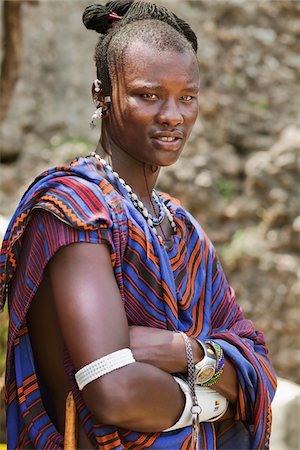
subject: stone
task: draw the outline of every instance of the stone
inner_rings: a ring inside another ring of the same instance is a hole
[[[294,231],[299,232],[300,232],[300,216],[297,216],[294,220],[292,226]]]
[[[272,429],[270,444],[270,449],[275,450],[286,450],[297,449],[300,441],[299,427],[300,417],[300,386],[285,379],[279,378],[278,383],[277,391],[274,399],[272,405],[273,418]]]
[[[195,184],[200,187],[206,188],[211,187],[213,182],[212,177],[212,175],[210,171],[207,170],[200,173],[200,174],[196,176],[195,180]]]
[[[275,156],[286,152],[292,150],[300,150],[300,128],[294,125],[290,125],[283,130],[278,141],[270,148],[270,152]]]
[[[0,244],[1,244],[3,239],[9,223],[9,219],[6,217],[2,215],[0,215]]]

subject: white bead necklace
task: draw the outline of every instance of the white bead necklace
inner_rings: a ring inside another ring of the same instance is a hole
[[[120,176],[107,162],[96,153],[92,152],[90,155],[97,158],[113,175],[120,183],[125,190],[128,196],[136,209],[142,214],[146,221],[149,227],[150,227],[161,243],[163,243],[163,238],[159,235],[155,226],[160,225],[164,217],[164,214],[166,215],[169,221],[169,222],[174,234],[176,231],[176,225],[173,218],[173,215],[159,195],[153,188],[152,192],[152,196],[155,201],[159,201],[164,213],[163,216],[161,210],[159,218],[154,218],[154,221],[152,216],[141,200],[139,199],[137,195],[129,185]]]

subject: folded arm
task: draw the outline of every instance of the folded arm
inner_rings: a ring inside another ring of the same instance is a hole
[[[154,365],[167,372],[172,373],[180,372],[185,373],[187,368],[187,364],[185,346],[183,338],[179,333],[175,333],[171,331],[138,326],[130,327],[130,345],[136,360]],[[218,382],[213,385],[213,389],[218,392],[229,400],[233,407],[238,399],[238,387],[236,371],[229,358],[225,357],[224,371]],[[190,339],[193,349],[194,363],[199,362],[203,357],[202,349],[195,339]]]
[[[97,359],[122,348],[130,347],[130,339],[126,316],[117,284],[115,280],[110,257],[109,248],[105,245],[99,245],[80,243],[61,248],[50,262],[49,270],[55,305],[63,337],[76,370]],[[100,422],[138,431],[158,431],[170,427],[180,416],[184,406],[184,395],[173,377],[165,371],[146,362],[138,361],[97,379],[85,387],[82,392],[86,404]]]

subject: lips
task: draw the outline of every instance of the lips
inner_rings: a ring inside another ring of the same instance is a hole
[[[170,151],[175,152],[173,151],[178,151],[182,148],[184,136],[182,132],[178,130],[166,130],[162,131],[158,131],[152,134],[153,146],[159,150]]]
[[[166,150],[177,150],[182,144],[183,136],[184,138],[183,133],[179,130],[165,130],[161,131],[158,131],[154,133],[152,137],[159,147],[160,147]]]
[[[165,130],[163,131],[159,131],[153,134],[153,138],[166,142],[171,142],[177,139],[183,139],[183,134],[181,131],[177,130],[171,130],[169,131]]]

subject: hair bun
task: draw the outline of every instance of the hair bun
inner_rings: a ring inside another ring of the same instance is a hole
[[[94,4],[87,6],[84,11],[82,19],[84,24],[87,29],[93,30],[101,34],[106,34],[111,27],[114,20],[110,15],[112,13],[122,16],[124,16],[132,4],[134,0],[116,0],[114,1],[110,1],[104,6],[100,4]]]
[[[112,12],[114,12],[121,16],[124,16],[127,12],[134,2],[136,0],[112,0],[107,3],[106,4],[106,8],[110,10]]]
[[[111,25],[111,21],[109,16],[110,10],[106,7],[102,5],[98,4],[89,5],[84,11],[82,19],[84,24],[87,29],[95,30],[97,33],[106,34],[109,29]]]

